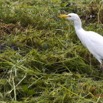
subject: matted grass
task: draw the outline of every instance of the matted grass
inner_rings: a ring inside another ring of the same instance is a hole
[[[103,73],[98,70],[99,64],[97,60],[89,53],[87,49],[82,46],[75,33],[74,29],[70,22],[63,20],[59,19],[58,16],[61,13],[75,12],[79,14],[83,22],[83,27],[87,30],[94,30],[102,35],[103,33],[102,27],[103,27],[101,16],[103,11],[102,12],[102,8],[101,0],[98,1],[94,0],[91,1],[87,0],[80,0],[78,3],[77,0],[42,0],[15,0],[1,0],[0,3],[0,78],[0,102],[3,103],[103,103]],[[91,19],[91,15],[93,16]]]

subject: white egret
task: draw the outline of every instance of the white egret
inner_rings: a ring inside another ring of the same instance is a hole
[[[100,67],[103,71],[103,60],[102,62],[103,58],[103,36],[102,36],[99,34],[95,32],[91,31],[87,31],[82,28],[82,23],[80,18],[77,14],[73,13],[71,13],[67,15],[66,14],[62,14],[58,17],[69,19],[67,20],[73,21],[75,30],[78,37],[84,46],[89,50],[92,55],[93,53],[93,55],[100,63]]]

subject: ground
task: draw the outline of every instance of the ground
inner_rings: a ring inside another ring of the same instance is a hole
[[[1,0],[0,3],[0,102],[3,103],[103,103],[103,73],[99,69],[99,64],[98,62],[81,43],[77,37],[73,28],[72,23],[66,20],[58,18],[58,15],[62,13],[67,13],[74,12],[80,15],[83,24],[83,28],[87,30],[95,31],[102,35],[103,35],[103,18],[102,20],[103,9],[102,0],[91,0],[93,1],[85,0],[79,0],[81,1],[73,0],[22,0]]]

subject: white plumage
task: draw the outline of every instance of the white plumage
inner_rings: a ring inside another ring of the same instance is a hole
[[[99,34],[95,32],[91,31],[87,31],[82,28],[82,24],[80,18],[77,14],[73,13],[71,13],[67,15],[63,14],[62,13],[59,17],[68,19],[69,20],[73,21],[75,30],[78,37],[82,43],[93,55],[100,63],[101,68],[103,69],[103,61],[102,63],[103,57],[103,36],[102,36]]]

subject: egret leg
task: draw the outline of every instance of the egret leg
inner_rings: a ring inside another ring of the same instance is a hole
[[[100,65],[100,70],[102,70],[103,72],[103,60],[102,63]]]

